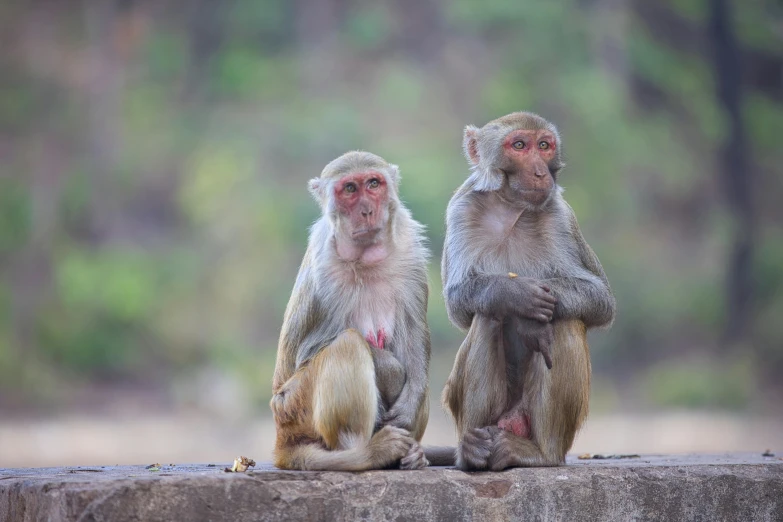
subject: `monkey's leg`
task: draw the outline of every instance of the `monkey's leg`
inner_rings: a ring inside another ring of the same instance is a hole
[[[378,410],[378,392],[375,380],[375,370],[369,345],[356,330],[347,330],[316,355],[304,369],[309,375],[301,382],[312,381],[311,429],[323,443],[298,443],[294,438],[293,443],[276,449],[276,462],[278,466],[291,469],[356,471],[381,468],[391,465],[405,457],[414,441],[405,430],[388,426],[372,435]]]
[[[532,466],[556,466],[564,463],[566,454],[573,442],[576,433],[587,415],[589,394],[590,369],[589,350],[586,340],[586,330],[584,324],[577,320],[553,322],[555,339],[552,348],[553,368],[549,371],[542,357],[533,357],[527,369],[524,385],[525,393],[521,401],[522,411],[529,415],[530,438],[519,436],[508,431],[497,429],[493,430],[493,447],[489,462],[491,470],[501,470],[509,467]]]
[[[470,329],[457,357],[457,361],[449,381],[457,386],[443,394],[455,418],[458,435],[458,446],[456,452],[456,465],[462,469],[487,469],[492,443],[491,431],[487,427],[500,417],[507,406],[508,398],[504,348],[502,342],[502,332],[499,321],[476,315],[473,320]],[[434,453],[433,457],[440,456]]]
[[[380,399],[378,403],[379,409],[376,421],[376,429],[381,429],[383,426],[382,422],[384,413],[392,407],[400,396],[406,381],[406,373],[404,367],[391,351],[379,348],[371,347],[370,351],[372,355],[375,368],[376,382]],[[425,406],[418,411],[411,433],[416,442],[411,447],[408,453],[401,461],[400,469],[423,469],[429,464],[424,451],[418,442],[420,440],[427,422],[428,410]],[[423,413],[424,419],[420,418]]]
[[[520,334],[525,327],[525,323],[518,318],[512,316],[506,318],[503,322],[503,343],[506,362],[506,371],[508,386],[508,396],[509,406],[506,412],[498,419],[497,426],[501,429],[524,438],[530,438],[531,433],[530,424],[530,418],[524,400],[524,386],[526,373],[531,360],[536,354],[525,345]],[[549,352],[547,348],[547,358]]]

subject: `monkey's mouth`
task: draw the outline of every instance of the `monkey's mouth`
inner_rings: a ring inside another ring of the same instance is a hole
[[[527,189],[523,189],[519,188],[521,189],[517,189],[519,194],[524,198],[528,200],[532,203],[539,203],[548,200],[552,191],[551,189],[533,188]]]
[[[354,241],[369,241],[374,239],[380,231],[382,229],[379,227],[370,227],[366,228],[363,228],[353,231],[351,236]]]

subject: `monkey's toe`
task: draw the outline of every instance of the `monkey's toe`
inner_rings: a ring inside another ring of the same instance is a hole
[[[375,467],[381,468],[396,464],[402,460],[409,452],[411,448],[417,442],[410,435],[408,431],[403,429],[391,426],[385,426],[373,436],[370,442],[373,454],[376,458]]]
[[[492,448],[491,455],[488,460],[488,467],[493,471],[501,471],[511,467],[515,467],[519,465],[518,458],[509,440],[509,433],[501,430],[494,438],[494,443]]]
[[[483,470],[488,468],[488,461],[491,453],[493,442],[493,433],[487,428],[474,428],[465,433],[457,451],[457,467],[464,470]]]
[[[429,464],[429,462],[426,458],[423,448],[416,442],[410,449],[407,455],[401,460],[400,469],[407,470],[417,470],[426,468]]]

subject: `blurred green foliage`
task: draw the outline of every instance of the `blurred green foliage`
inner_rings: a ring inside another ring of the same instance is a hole
[[[758,393],[757,384],[753,370],[753,364],[748,360],[744,360],[721,364],[709,359],[683,361],[679,359],[660,363],[648,369],[643,379],[644,389],[649,400],[658,406],[667,407],[681,407],[741,410],[747,408],[754,395]]]
[[[760,248],[754,262],[757,308],[750,340],[741,348],[765,361],[764,367],[732,363],[732,350],[720,344],[727,248],[733,225],[716,182],[717,145],[727,132],[724,114],[716,99],[704,1],[669,0],[656,4],[589,1],[382,2],[367,6],[321,0],[85,3],[77,8],[50,3],[5,5],[0,11],[0,27],[9,43],[0,50],[0,348],[0,406],[68,402],[71,392],[108,379],[173,392],[200,368],[213,367],[243,383],[253,405],[266,408],[280,321],[306,242],[306,230],[319,211],[304,188],[326,163],[348,149],[370,149],[402,167],[402,197],[428,229],[432,250],[430,320],[437,361],[450,360],[463,336],[448,323],[440,294],[439,265],[445,204],[469,171],[460,153],[461,129],[518,110],[534,110],[555,121],[562,131],[569,166],[560,177],[587,237],[604,264],[618,299],[619,314],[612,331],[592,336],[596,375],[630,387],[638,374],[646,401],[658,405],[744,407],[755,398],[757,379],[769,383],[783,365],[783,237],[780,232],[783,152],[776,141],[783,121],[782,99],[759,74],[748,78],[744,114],[759,180],[757,240]],[[772,2],[734,3],[741,46],[750,66],[780,71],[779,10]],[[696,364],[680,364],[681,355],[697,345],[711,355]],[[692,30],[667,38],[670,19]]]

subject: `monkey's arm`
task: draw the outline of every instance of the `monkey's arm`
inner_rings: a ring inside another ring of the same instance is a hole
[[[449,248],[445,246],[443,256],[443,275],[445,303],[450,320],[460,328],[468,330],[475,314],[497,319],[501,319],[510,315],[514,315],[547,323],[552,319],[555,306],[555,299],[548,290],[546,283],[523,277],[510,278],[508,273],[496,274],[479,272],[472,268],[465,274],[460,273],[448,274],[451,261]]]
[[[311,274],[310,261],[311,255],[309,248],[301,265],[293,291],[286,309],[278,345],[278,350],[273,383],[273,393],[277,392],[293,374],[299,365],[313,356],[320,348],[329,344],[340,333],[338,328],[333,327],[327,319],[326,311],[318,299],[315,284]]]
[[[614,318],[616,305],[614,297],[603,269],[597,257],[583,237],[575,217],[571,210],[570,221],[571,234],[574,242],[579,261],[578,266],[567,266],[563,271],[563,277],[556,277],[541,281],[549,286],[557,301],[555,306],[554,319],[578,318],[582,320],[587,327],[597,327],[610,325]]]
[[[399,323],[395,328],[395,347],[405,367],[405,382],[397,400],[382,417],[382,424],[388,424],[408,430],[414,433],[419,431],[423,433],[424,426],[417,426],[421,420],[419,409],[427,407],[427,379],[430,354],[430,334],[426,319],[428,292],[425,267],[422,267],[414,277],[420,280],[419,291],[411,306],[406,306],[398,319]]]

